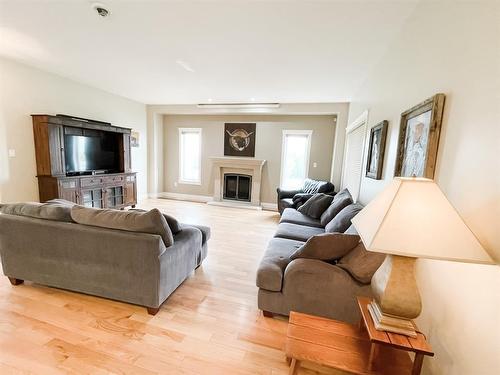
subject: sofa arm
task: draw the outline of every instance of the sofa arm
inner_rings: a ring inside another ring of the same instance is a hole
[[[277,188],[277,192],[278,200],[280,199],[291,198],[295,195],[299,193],[304,192],[300,189],[294,190],[283,190],[279,188]]]
[[[360,317],[356,297],[360,295],[371,296],[371,287],[357,282],[345,271],[339,267],[320,260],[308,259],[296,259],[289,263],[285,270],[282,290],[290,311],[295,311],[328,317],[351,323],[357,323]]]
[[[293,199],[294,204],[302,204],[304,203],[314,195],[315,194],[305,193],[297,193],[299,194],[295,194],[292,199]]]

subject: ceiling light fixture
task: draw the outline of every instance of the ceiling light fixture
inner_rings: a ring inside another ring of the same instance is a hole
[[[208,103],[202,103],[197,105],[198,108],[219,109],[254,109],[275,108],[279,108],[281,103],[216,103],[212,104]]]
[[[184,61],[179,59],[180,60],[176,60],[176,63],[180,66],[185,70],[191,72],[195,72],[195,71],[188,63]]]

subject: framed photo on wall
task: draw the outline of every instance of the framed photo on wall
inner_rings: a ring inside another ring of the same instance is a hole
[[[395,170],[395,176],[410,177],[423,177],[433,179],[434,177],[439,140],[445,99],[445,94],[437,94],[430,98],[402,113],[401,117],[397,156]]]
[[[256,123],[225,123],[224,140],[224,156],[235,156],[254,157],[255,155]]]
[[[366,168],[366,177],[372,178],[378,180],[382,179],[382,173],[386,139],[388,125],[388,121],[384,120],[371,128],[370,133],[369,144]]]
[[[131,147],[139,147],[139,132],[135,131],[132,131],[131,134],[130,139]]]

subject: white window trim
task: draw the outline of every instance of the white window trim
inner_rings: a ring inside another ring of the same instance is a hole
[[[362,162],[362,168],[357,188],[358,191],[350,192],[354,199],[357,201],[360,191],[363,173],[365,160],[364,159],[365,155],[366,137],[366,129],[368,121],[368,110],[365,110],[362,114],[357,117],[354,121],[347,126],[345,136],[344,155],[343,160],[342,175],[341,184],[342,188],[345,188],[345,177],[346,169],[345,165],[346,161],[346,157],[348,150],[347,140],[349,134],[360,127],[364,127],[363,137],[362,154],[361,158]]]
[[[286,129],[282,131],[282,151],[281,155],[280,178],[280,188],[283,184],[284,166],[284,160],[286,152],[286,135],[307,135],[308,139],[307,151],[306,170],[306,178],[308,178],[309,174],[310,153],[311,147],[311,142],[313,130],[292,130]]]
[[[178,128],[178,134],[179,156],[179,165],[178,182],[179,184],[196,185],[201,185],[201,178],[202,170],[201,165],[202,157],[201,153],[202,147],[202,128]],[[183,132],[199,132],[200,136],[199,153],[200,173],[199,180],[195,181],[181,179],[182,167],[182,162],[183,148],[181,140]]]

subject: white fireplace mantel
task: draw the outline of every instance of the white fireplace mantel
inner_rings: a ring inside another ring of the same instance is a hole
[[[261,201],[260,199],[261,189],[262,169],[267,160],[245,157],[209,157],[212,164],[214,184],[214,188],[213,203],[224,202],[236,206],[245,206],[246,203],[236,203],[223,200],[223,193],[224,173],[236,173],[249,175],[252,177],[251,202],[246,205],[257,208],[261,208]]]

